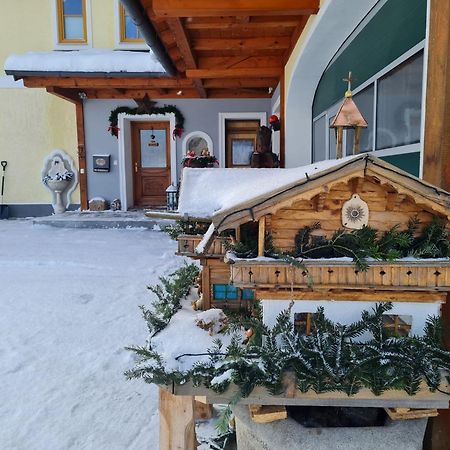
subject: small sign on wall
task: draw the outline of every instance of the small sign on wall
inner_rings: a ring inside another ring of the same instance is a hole
[[[110,172],[110,155],[93,155],[93,171],[96,172]]]

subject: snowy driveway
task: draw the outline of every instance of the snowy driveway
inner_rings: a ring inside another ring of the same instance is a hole
[[[172,272],[183,261],[173,256],[176,244],[163,233],[155,231],[121,230],[82,230],[35,227],[28,221],[0,221],[0,449],[36,450],[83,449],[107,450],[122,449],[152,450],[158,448],[157,389],[140,381],[127,381],[122,373],[132,365],[132,356],[123,347],[132,344],[144,344],[147,330],[136,305],[149,304],[151,297],[145,286],[157,282],[157,277]]]

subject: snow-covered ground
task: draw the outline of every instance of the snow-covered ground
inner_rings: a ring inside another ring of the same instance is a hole
[[[145,285],[157,283],[158,276],[169,274],[184,261],[174,256],[175,244],[163,233],[155,231],[121,230],[91,230],[59,229],[32,225],[30,221],[0,221],[0,449],[36,450],[83,449],[107,450],[122,449],[154,450],[158,448],[158,398],[156,388],[139,381],[127,381],[122,373],[133,365],[133,355],[123,348],[128,345],[145,343],[146,328],[137,306],[150,303],[152,297]]]

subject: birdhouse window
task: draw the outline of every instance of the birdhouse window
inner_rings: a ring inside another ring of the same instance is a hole
[[[226,284],[213,284],[213,296],[214,300],[220,301],[223,300],[238,300],[239,296],[239,293],[238,288],[232,285]]]
[[[309,336],[314,326],[313,322],[313,318],[316,313],[304,312],[299,313],[294,313],[294,330],[300,334]]]
[[[255,298],[255,294],[254,290],[250,289],[242,289],[241,293],[242,299],[243,300],[254,300]]]
[[[408,315],[389,315],[385,314],[387,315],[383,315],[383,330],[386,336],[393,337],[403,337],[408,336],[411,330],[412,320],[412,316]]]

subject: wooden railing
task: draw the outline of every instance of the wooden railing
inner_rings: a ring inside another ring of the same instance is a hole
[[[200,235],[181,235],[177,237],[178,245],[178,249],[177,254],[183,256],[197,257],[200,256],[195,253],[195,249],[202,239],[204,237]],[[210,247],[204,256],[213,257],[223,257],[227,251],[225,247],[225,243],[229,241],[229,238],[216,237]]]
[[[304,261],[304,268],[294,267],[282,261],[262,261],[250,260],[236,260],[231,266],[231,277],[235,285],[239,287],[258,288],[305,288],[309,286],[348,289],[365,289],[376,288],[380,289],[446,291],[450,291],[450,261],[426,260],[387,262],[371,262],[367,271],[359,271],[352,262],[316,260]]]

